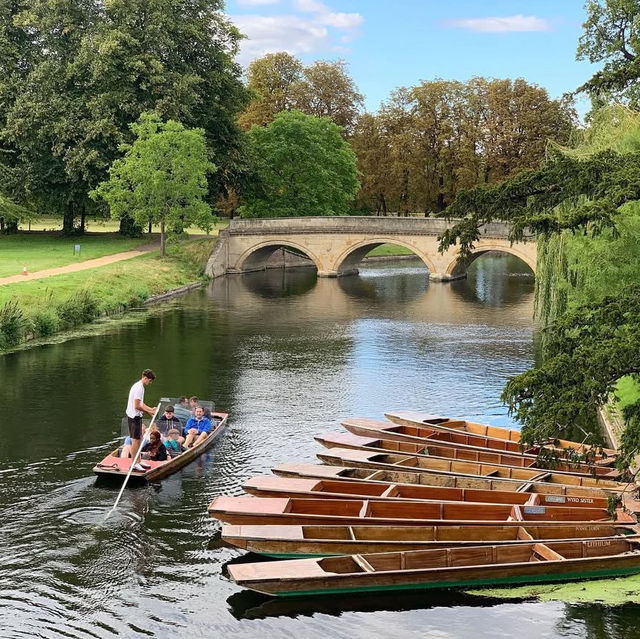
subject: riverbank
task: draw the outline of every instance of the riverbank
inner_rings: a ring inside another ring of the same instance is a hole
[[[0,286],[0,350],[7,350],[29,341],[45,338],[92,322],[98,318],[122,312],[151,300],[163,298],[175,291],[205,281],[204,268],[216,238],[205,238],[186,241],[169,248],[167,257],[163,258],[155,251],[121,262],[68,274]]]

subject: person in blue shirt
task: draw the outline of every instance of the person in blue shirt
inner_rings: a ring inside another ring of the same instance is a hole
[[[198,406],[195,409],[195,415],[188,420],[184,428],[183,433],[185,437],[184,446],[187,448],[197,445],[207,437],[211,429],[211,422],[208,418],[204,416],[204,411],[202,407]]]

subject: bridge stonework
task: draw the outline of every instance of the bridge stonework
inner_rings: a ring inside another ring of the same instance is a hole
[[[438,251],[437,236],[454,224],[456,220],[425,218],[347,217],[320,217],[245,219],[231,220],[229,228],[221,233],[208,262],[205,272],[212,277],[233,273],[242,273],[265,269],[269,258],[277,248],[284,246],[296,249],[306,254],[316,267],[319,277],[338,277],[357,273],[359,261],[374,247],[387,243],[407,248],[423,261],[428,268],[431,280],[444,281],[465,277],[468,264],[461,262],[457,246],[442,253]],[[483,227],[481,237],[474,247],[473,258],[489,251],[500,251],[515,255],[524,261],[535,274],[537,250],[535,239],[531,238],[519,243],[511,243],[508,237],[508,224],[493,223]]]

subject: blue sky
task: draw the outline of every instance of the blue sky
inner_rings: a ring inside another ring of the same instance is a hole
[[[493,0],[486,2],[466,0],[227,0],[227,13],[248,38],[243,44],[239,60],[245,65],[268,52],[285,50],[307,62],[319,59],[344,59],[358,87],[366,97],[366,110],[376,111],[393,89],[437,78],[466,80],[474,76],[502,78],[522,77],[547,89],[551,97],[556,98],[578,86],[592,75],[597,66],[575,60],[575,52],[585,14],[582,0]],[[577,106],[583,113],[588,106],[584,101]]]

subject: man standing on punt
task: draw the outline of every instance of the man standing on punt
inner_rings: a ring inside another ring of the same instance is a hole
[[[151,416],[155,415],[156,407],[150,407],[144,404],[144,397],[145,387],[150,384],[155,378],[154,372],[150,369],[145,369],[142,373],[141,379],[132,385],[129,392],[127,408],[126,413],[128,420],[129,433],[132,440],[131,451],[132,460],[136,458],[140,445],[142,433],[142,419],[143,411],[148,413]]]

